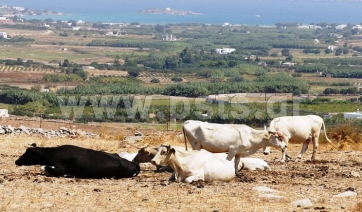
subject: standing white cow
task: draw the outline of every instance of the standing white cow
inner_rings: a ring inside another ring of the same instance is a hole
[[[170,178],[170,180],[175,180],[180,182],[184,182],[191,183],[192,181],[196,181],[201,180],[210,182],[211,181],[228,181],[232,180],[235,176],[234,168],[233,163],[218,155],[210,153],[205,150],[196,151],[196,150],[189,151],[182,149],[174,148],[167,144],[162,144],[158,149],[158,151],[154,158],[150,161],[155,165],[160,166],[170,166],[174,171],[173,175]]]
[[[314,160],[319,143],[318,142],[320,134],[321,129],[323,126],[324,134],[326,139],[332,146],[336,148],[333,144],[328,138],[326,134],[325,126],[324,122],[322,118],[316,115],[308,115],[304,116],[289,116],[279,117],[272,120],[269,127],[269,130],[275,130],[279,131],[282,135],[286,143],[304,143],[301,151],[296,160],[301,159],[308,148],[308,144],[313,140],[313,151],[311,159]],[[287,147],[282,152],[281,162],[285,162],[288,156],[287,153]],[[269,154],[270,149],[268,147],[264,149],[264,154]]]
[[[245,157],[254,154],[259,149],[268,146],[284,149],[286,148],[286,144],[282,139],[278,132],[263,130],[256,130],[246,125],[224,124],[218,124],[199,121],[192,120],[184,121],[183,130],[186,148],[187,150],[186,138],[188,139],[193,149],[196,150],[204,149],[211,152],[215,153],[228,152],[227,160],[231,161],[235,156],[234,162],[235,174],[239,177],[238,168],[240,157]]]

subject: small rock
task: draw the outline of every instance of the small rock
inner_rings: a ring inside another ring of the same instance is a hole
[[[356,178],[360,177],[360,176],[359,172],[355,171],[351,171],[351,173],[350,173],[352,177],[356,177]]]
[[[299,200],[294,201],[290,204],[292,204],[298,207],[309,207],[313,205],[313,204],[310,199],[301,199]]]
[[[143,136],[143,135],[140,131],[136,131],[134,135],[135,136]]]
[[[263,186],[257,186],[252,189],[260,192],[279,192],[279,191]]]
[[[334,195],[333,198],[349,197],[356,196],[357,196],[357,193],[353,191],[348,191],[341,193],[337,195]]]
[[[261,193],[263,194],[259,194],[260,199],[261,198],[274,199],[279,199],[284,198],[282,196],[266,193]]]

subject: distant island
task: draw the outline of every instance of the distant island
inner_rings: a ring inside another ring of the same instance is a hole
[[[17,16],[22,16],[41,15],[57,15],[59,16],[66,15],[66,14],[49,10],[33,10],[23,7],[18,6],[14,6],[0,5],[0,16],[12,17]]]
[[[138,11],[138,13],[155,14],[163,14],[180,15],[202,15],[202,13],[197,13],[192,11],[176,10],[170,8],[160,9],[152,8],[147,9]]]

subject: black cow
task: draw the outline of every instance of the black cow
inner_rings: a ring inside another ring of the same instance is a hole
[[[27,148],[25,153],[14,163],[19,166],[43,165],[43,169],[52,176],[61,177],[92,178],[125,178],[137,176],[140,171],[140,166],[137,164],[109,153],[93,150],[71,145],[64,145],[57,147],[37,147],[34,143],[31,147]]]

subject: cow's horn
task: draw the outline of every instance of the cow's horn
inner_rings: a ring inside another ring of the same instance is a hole
[[[171,147],[171,145],[169,144],[163,144],[162,146],[167,148],[167,151],[169,151]]]

